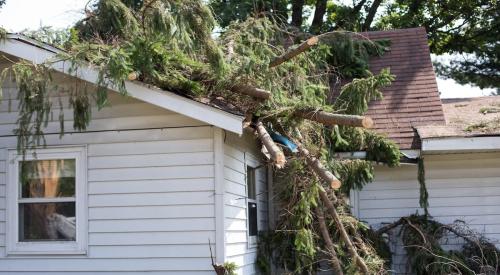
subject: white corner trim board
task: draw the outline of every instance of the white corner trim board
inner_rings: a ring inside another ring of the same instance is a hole
[[[448,151],[455,152],[476,152],[496,150],[500,150],[500,136],[484,136],[480,137],[456,137],[436,138],[422,139],[422,152],[429,154],[430,153],[439,153]]]
[[[242,134],[242,125],[243,117],[226,112],[215,108],[175,94],[155,89],[134,82],[126,81],[126,88],[130,96],[137,99],[178,113],[201,121],[240,135]],[[8,35],[7,39],[0,41],[0,51],[13,56],[39,64],[54,57],[60,50],[20,35]],[[97,71],[87,66],[79,66],[76,77],[91,83],[97,84],[98,75]],[[62,73],[68,74],[71,64],[66,61],[60,61],[52,64],[53,69]],[[116,91],[113,87],[109,88]]]
[[[224,135],[223,130],[219,128],[214,128],[214,169],[215,191],[215,227],[216,231],[215,248],[215,255],[217,263],[223,264],[226,260],[225,250],[226,244],[225,235],[225,226],[224,199],[225,190],[224,167]]]

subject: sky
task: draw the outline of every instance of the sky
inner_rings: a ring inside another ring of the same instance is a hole
[[[37,29],[41,26],[51,26],[55,28],[64,28],[70,26],[84,16],[82,11],[89,0],[7,0],[5,5],[0,10],[0,26],[12,32],[18,32],[25,29]],[[481,89],[467,85],[461,85],[450,79],[446,79],[448,80],[437,78],[438,88],[442,98],[474,97],[490,95],[494,89]]]

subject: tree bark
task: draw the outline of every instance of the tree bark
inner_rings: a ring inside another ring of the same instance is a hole
[[[355,115],[335,114],[322,111],[306,110],[300,110],[294,113],[300,117],[318,122],[328,126],[337,125],[352,126],[357,127],[370,128],[374,125],[372,119],[368,117]]]
[[[343,271],[340,264],[334,245],[332,241],[324,218],[323,211],[318,207],[316,207],[315,210],[319,226],[320,231],[324,241],[325,241],[325,245],[327,250],[330,255],[331,267],[334,275],[343,275]]]
[[[360,271],[364,274],[369,274],[369,270],[366,264],[357,252],[345,228],[342,223],[338,214],[332,202],[329,198],[324,188],[320,184],[319,189],[319,196],[323,203],[326,207],[331,217],[332,217],[338,228],[341,238],[347,247],[350,255],[358,267]]]
[[[354,16],[358,14],[361,10],[361,9],[366,2],[366,0],[361,0],[353,9],[351,13]]]
[[[329,171],[321,164],[320,160],[310,155],[309,151],[305,148],[299,142],[295,142],[297,145],[299,152],[305,159],[308,166],[315,172],[318,177],[326,183],[330,185],[333,189],[337,189],[340,188],[341,184],[340,180],[339,180]]]
[[[293,0],[292,3],[292,12],[291,25],[296,27],[299,28],[301,27],[303,19],[303,15],[302,14],[303,12],[304,0]]]
[[[357,17],[365,3],[366,3],[366,0],[360,0],[353,8],[350,13],[350,14],[352,18],[339,18],[333,28],[334,30],[344,28],[348,22],[352,24],[351,20],[357,18]],[[351,29],[353,27],[349,26],[348,25],[347,29]]]
[[[271,156],[271,158],[274,162],[276,166],[276,167],[281,168],[285,166],[286,160],[285,156],[281,149],[276,145],[261,122],[260,121],[256,123],[256,130],[259,138]]]
[[[366,31],[370,30],[370,27],[372,23],[377,11],[379,7],[382,2],[382,0],[374,0],[374,1],[369,10],[367,16],[363,25],[362,29]]]
[[[317,36],[313,36],[308,39],[300,44],[296,47],[290,47],[284,54],[277,57],[272,60],[269,65],[270,68],[277,66],[291,59],[310,48],[318,43],[319,40]]]
[[[250,96],[252,97],[266,100],[270,98],[271,94],[270,92],[262,89],[256,88],[248,85],[236,84],[238,85],[234,85],[231,89],[232,92],[234,92]]]
[[[313,20],[311,24],[310,31],[313,33],[319,33],[321,30],[323,23],[323,18],[326,12],[327,4],[327,0],[317,0],[316,2],[314,16],[313,15]]]

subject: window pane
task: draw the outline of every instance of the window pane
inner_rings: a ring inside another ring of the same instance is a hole
[[[74,241],[76,236],[76,229],[75,224],[76,220],[75,213],[75,202],[65,202],[61,203],[21,203],[19,206],[19,241],[27,242],[32,241],[59,241],[63,240],[70,241]]]
[[[248,220],[249,226],[249,236],[256,236],[257,234],[258,229],[257,226],[257,204],[253,202],[248,202],[248,216],[249,222]]]
[[[71,197],[75,196],[75,159],[61,159],[59,160],[43,160],[25,161],[21,162],[19,167],[22,198],[36,198]]]
[[[256,198],[255,175],[255,168],[253,168],[249,166],[247,166],[247,186],[248,198],[251,199],[255,200]]]

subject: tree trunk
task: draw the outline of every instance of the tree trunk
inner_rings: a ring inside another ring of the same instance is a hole
[[[303,19],[302,13],[303,13],[304,0],[293,0],[292,3],[292,12],[291,25],[296,27],[299,28],[301,27]]]
[[[272,60],[269,65],[270,68],[277,66],[289,60],[310,48],[318,43],[319,40],[317,36],[313,36],[308,39],[300,44],[296,47],[290,47],[284,54],[277,57]]]
[[[315,172],[318,177],[333,188],[336,189],[340,188],[341,184],[340,180],[339,180],[329,171],[325,168],[324,167],[318,159],[310,155],[309,151],[302,146],[302,144],[295,142],[297,145],[300,154],[305,158],[306,162],[311,169]]]
[[[320,32],[323,25],[323,19],[326,12],[327,4],[327,0],[317,0],[316,2],[314,15],[310,30],[313,33],[318,33]]]
[[[256,125],[256,130],[259,138],[271,156],[271,158],[275,163],[276,167],[281,168],[285,166],[286,160],[285,156],[281,149],[276,145],[261,122],[259,121]]]
[[[379,7],[382,2],[382,0],[374,0],[374,1],[371,7],[370,8],[365,21],[363,25],[362,29],[366,31],[370,30],[370,27],[372,23],[377,11]]]
[[[354,17],[355,16],[361,11],[361,9],[366,2],[366,0],[361,0],[353,9],[351,13]]]
[[[357,127],[370,128],[374,125],[372,119],[368,117],[355,115],[335,114],[322,111],[317,111],[301,110],[294,113],[300,117],[318,122],[328,126],[337,125],[352,126]]]
[[[239,85],[234,85],[231,89],[232,92],[234,92],[250,96],[252,97],[266,100],[270,98],[271,94],[270,92],[262,89],[257,88],[247,85],[243,85],[237,84]]]
[[[335,222],[337,226],[342,240],[348,248],[348,251],[353,260],[356,264],[361,272],[364,274],[369,274],[369,271],[367,265],[359,255],[344,227],[336,210],[332,202],[329,198],[324,188],[320,184],[319,192],[319,196],[323,203],[326,207],[330,215]]]
[[[331,267],[334,275],[343,275],[343,271],[332,241],[324,218],[323,211],[318,207],[316,207],[315,210],[319,226],[320,231],[324,241],[325,241],[325,245],[327,250],[330,255]]]

